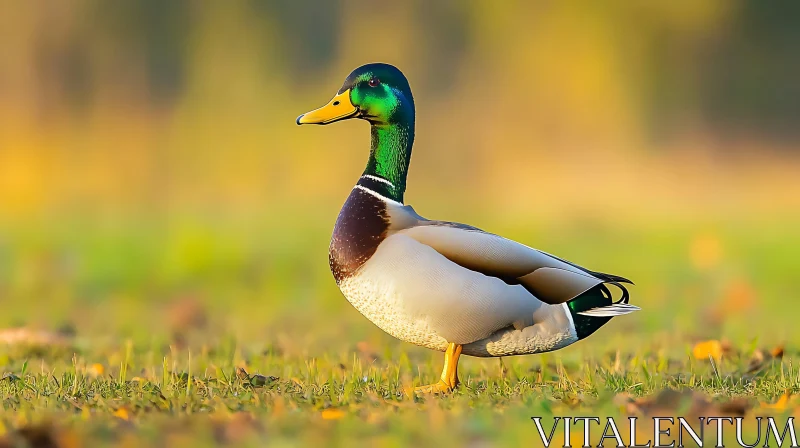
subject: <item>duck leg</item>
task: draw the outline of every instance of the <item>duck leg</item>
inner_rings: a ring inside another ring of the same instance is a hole
[[[462,350],[462,346],[454,343],[449,343],[445,353],[445,360],[443,370],[439,382],[429,385],[417,387],[413,389],[412,393],[442,393],[449,392],[456,388],[459,383],[457,372],[457,368],[458,360]]]

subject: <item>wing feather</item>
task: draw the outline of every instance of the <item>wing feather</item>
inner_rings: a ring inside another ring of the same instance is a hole
[[[566,302],[595,286],[605,283],[615,284],[625,290],[619,283],[630,281],[622,277],[594,272],[546,253],[505,238],[471,227],[436,221],[425,221],[417,225],[399,231],[432,248],[451,261],[465,268],[490,276],[499,278],[509,284],[519,284],[540,300],[549,304],[558,304]]]

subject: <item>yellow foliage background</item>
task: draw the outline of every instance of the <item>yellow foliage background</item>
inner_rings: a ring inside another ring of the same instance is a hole
[[[409,76],[418,109],[417,136],[406,199],[424,216],[468,222],[597,269],[619,273],[637,280],[639,304],[653,311],[646,324],[656,329],[672,329],[667,315],[687,319],[687,326],[712,318],[746,328],[759,318],[765,333],[785,334],[769,322],[789,317],[768,311],[792,294],[791,269],[800,201],[797,58],[798,33],[790,12],[748,2],[714,0],[700,3],[636,2],[342,1],[114,2],[71,0],[58,2],[10,2],[0,15],[0,184],[0,293],[10,301],[27,305],[5,313],[4,323],[77,321],[103,316],[95,325],[112,330],[137,312],[147,316],[153,303],[167,303],[189,294],[218,309],[226,327],[261,335],[279,327],[291,333],[307,319],[324,321],[327,312],[372,329],[342,301],[327,271],[326,244],[338,210],[365,165],[368,148],[367,124],[353,121],[326,127],[297,127],[295,117],[328,101],[353,67],[376,60],[395,64]],[[336,325],[320,323],[317,332],[339,331]]]

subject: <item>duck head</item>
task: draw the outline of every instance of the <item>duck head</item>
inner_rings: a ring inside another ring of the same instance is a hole
[[[414,103],[408,81],[401,71],[392,65],[380,63],[374,63],[358,67],[349,74],[335,96],[324,106],[299,116],[296,121],[297,125],[308,124],[318,124],[323,125],[352,118],[364,119],[375,125],[383,125],[413,123],[414,117]]]

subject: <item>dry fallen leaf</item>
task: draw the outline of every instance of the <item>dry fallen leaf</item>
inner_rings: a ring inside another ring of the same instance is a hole
[[[755,350],[752,357],[749,362],[747,373],[752,374],[761,371],[768,363],[774,359],[780,360],[783,356],[784,352],[783,346],[778,346],[769,351],[760,349]]]
[[[345,412],[341,411],[340,409],[332,408],[322,410],[321,415],[324,420],[337,420],[342,418],[345,416]]]
[[[267,376],[255,373],[257,374],[251,375],[249,381],[252,386],[257,387],[263,387],[271,384],[279,380],[279,378],[274,376]]]
[[[695,344],[693,351],[694,358],[699,359],[706,360],[710,357],[717,361],[721,359],[723,352],[723,344],[717,340],[709,340]]]
[[[121,419],[125,421],[130,421],[131,416],[130,413],[131,412],[127,409],[128,408],[124,406],[119,408],[112,414],[116,417]]]
[[[87,373],[94,377],[98,377],[103,375],[104,373],[104,367],[102,364],[96,363],[94,364],[93,364],[87,369]]]
[[[250,376],[248,372],[243,368],[241,367],[237,367],[235,371],[236,373],[237,378],[247,381],[249,381]]]
[[[769,409],[773,410],[782,411],[786,410],[788,404],[791,397],[791,392],[787,390],[775,403],[771,404],[766,403],[762,403],[760,406],[761,409]]]
[[[757,349],[753,354],[749,362],[747,373],[751,374],[759,371],[765,366],[768,356],[761,349]]]

